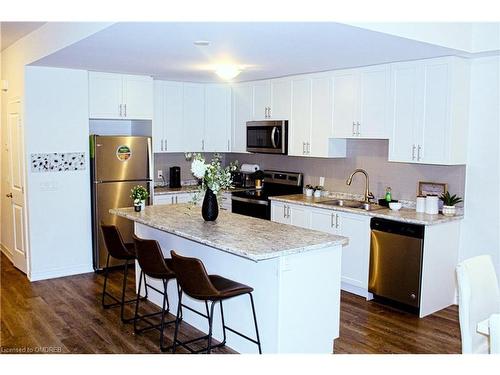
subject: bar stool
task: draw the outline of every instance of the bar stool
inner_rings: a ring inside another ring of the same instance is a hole
[[[253,288],[217,275],[208,275],[203,263],[199,259],[180,256],[172,250],[171,253],[173,269],[177,276],[177,280],[179,287],[179,299],[172,352],[175,353],[177,344],[184,347],[192,353],[198,353],[204,351],[209,355],[213,348],[225,346],[226,340],[226,329],[254,343],[258,346],[259,354],[262,354],[261,346],[252,292]],[[231,298],[243,295],[248,294],[250,298],[256,335],[256,340],[253,339],[225,325],[222,301]],[[209,323],[209,334],[183,343],[177,339],[180,321],[181,306],[197,313],[207,318]],[[223,340],[219,345],[212,346],[212,335],[214,306],[218,301],[220,305],[222,325],[223,329]],[[183,292],[194,299],[206,301],[207,315],[202,314],[181,303]],[[206,349],[198,350],[192,350],[187,344],[203,339],[208,340]],[[208,306],[207,301],[211,301],[210,311],[208,311]]]
[[[122,322],[126,323],[131,321],[133,319],[124,319],[124,305],[126,304],[135,302],[136,298],[125,300],[125,294],[127,282],[128,270],[129,262],[136,259],[134,243],[124,243],[121,235],[118,229],[115,225],[109,225],[101,224],[101,228],[104,240],[108,253],[106,264],[104,271],[104,283],[102,295],[102,304],[103,308],[108,308],[120,306],[120,315]],[[124,267],[121,299],[116,298],[106,290],[109,273],[109,265],[110,257],[125,261]],[[116,302],[111,303],[105,303],[105,297],[107,296]]]
[[[140,278],[134,316],[134,332],[137,333],[152,329],[156,329],[160,331],[160,350],[165,351],[171,348],[164,347],[164,329],[167,324],[176,323],[176,318],[165,322],[165,315],[170,311],[170,307],[168,298],[167,287],[168,281],[175,278],[176,276],[171,267],[171,259],[164,258],[161,248],[157,241],[153,240],[141,239],[133,235],[136,251],[137,259],[141,268]],[[162,311],[143,315],[138,315],[139,309],[140,294],[143,276],[146,296],[149,287],[163,296]],[[158,279],[162,280],[163,286],[163,290],[158,289],[147,283],[146,276],[153,279]],[[161,315],[161,320],[159,324],[154,323],[147,318]],[[147,325],[145,328],[137,329],[137,321],[144,321]]]

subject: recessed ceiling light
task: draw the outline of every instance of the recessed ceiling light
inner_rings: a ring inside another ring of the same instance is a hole
[[[215,66],[215,73],[221,78],[225,80],[230,80],[234,78],[240,74],[242,70],[240,66],[232,64],[220,64]]]
[[[206,46],[210,45],[210,41],[204,40],[196,40],[198,41],[194,41],[193,44],[197,46]]]

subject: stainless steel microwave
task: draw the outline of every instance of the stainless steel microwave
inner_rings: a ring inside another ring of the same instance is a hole
[[[246,149],[248,152],[259,153],[281,154],[286,155],[288,152],[288,120],[265,120],[263,121],[250,121],[246,123],[247,137],[247,145]]]

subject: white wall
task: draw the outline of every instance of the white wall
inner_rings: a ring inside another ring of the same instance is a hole
[[[54,68],[34,67],[26,67],[25,80],[25,145],[28,164],[32,153],[67,152],[85,152],[87,165],[85,171],[34,173],[28,168],[27,174],[29,242],[31,246],[31,268],[30,281],[92,271],[90,185],[88,130],[88,75],[86,71]]]
[[[485,254],[491,255],[495,264],[497,273],[500,277],[500,157],[499,149],[500,139],[500,56],[474,59],[471,66],[470,120],[468,154],[466,173],[466,185],[465,218],[462,223],[461,236],[460,261],[476,255]]]

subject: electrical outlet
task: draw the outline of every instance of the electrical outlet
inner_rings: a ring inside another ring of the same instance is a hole
[[[324,177],[320,177],[319,180],[319,186],[324,186],[325,180],[325,178]]]
[[[163,172],[160,168],[158,171],[157,169],[157,178],[159,179],[163,179]]]

